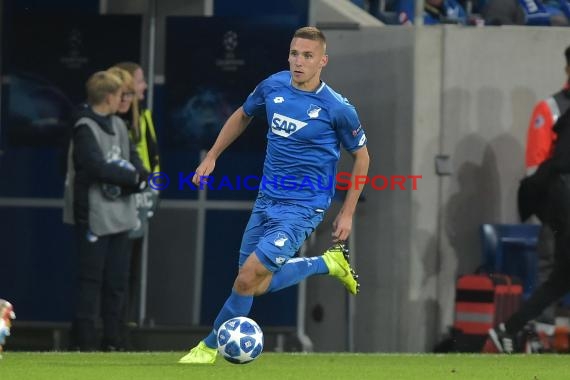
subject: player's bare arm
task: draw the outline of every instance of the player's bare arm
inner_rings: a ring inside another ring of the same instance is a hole
[[[348,191],[342,207],[333,223],[333,232],[332,234],[334,242],[345,241],[349,236],[351,232],[353,216],[355,211],[358,200],[363,189],[364,185],[357,186],[353,184]],[[367,176],[369,165],[369,156],[366,145],[365,146],[352,153],[354,160],[351,178],[356,178],[358,176]]]

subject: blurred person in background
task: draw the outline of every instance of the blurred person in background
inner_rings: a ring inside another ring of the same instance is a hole
[[[119,348],[127,350],[131,348],[130,339],[130,329],[136,326],[136,313],[137,299],[140,281],[140,248],[139,239],[143,234],[148,217],[148,207],[145,207],[145,202],[144,195],[148,188],[145,191],[134,194],[138,220],[137,227],[129,232],[129,244],[128,249],[130,253],[130,270],[128,286],[121,316],[122,339]],[[140,122],[139,102],[136,95],[134,78],[128,71],[117,66],[114,66],[106,70],[120,78],[123,83],[122,95],[117,114],[124,122],[129,132],[129,137],[135,147],[137,142],[135,136],[139,136]],[[142,162],[138,148],[137,153]]]
[[[120,313],[123,307],[129,272],[129,231],[137,227],[135,202],[132,194],[146,187],[147,172],[143,168],[135,148],[130,142],[127,129],[121,118],[115,115],[119,110],[125,86],[121,79],[112,73],[101,71],[92,75],[86,83],[87,105],[80,109],[73,127],[73,136],[69,149],[64,198],[64,222],[74,224],[78,249],[75,309],[70,344],[71,350],[92,351],[99,348],[106,351],[116,351],[120,345]],[[95,324],[100,314],[103,322],[103,335],[101,344],[97,345]]]
[[[570,45],[564,52],[566,63],[565,69],[566,79],[562,89],[548,98],[535,104],[528,128],[525,158],[526,173],[527,177],[520,182],[518,198],[520,218],[524,222],[534,215],[543,223],[539,234],[538,249],[539,268],[538,273],[538,287],[520,310],[506,322],[491,329],[489,334],[498,351],[510,353],[516,350],[516,336],[526,323],[532,319],[550,324],[554,324],[555,312],[555,302],[570,290],[568,271],[570,270],[570,228],[568,219],[570,215],[570,189],[567,184],[570,162],[566,152],[570,151]]]
[[[486,25],[523,25],[568,26],[568,20],[558,0],[488,0],[484,5],[481,13]]]
[[[565,68],[566,80],[562,89],[551,96],[538,102],[533,109],[528,128],[525,158],[526,175],[531,176],[543,162],[552,157],[555,142],[557,137],[553,127],[559,117],[570,108],[570,46],[565,49],[564,53],[566,64]],[[550,227],[541,220],[543,223],[539,234],[538,247],[539,268],[538,273],[538,284],[544,283],[550,274],[554,264],[554,245],[555,237]],[[555,306],[546,309],[538,319],[538,321],[553,324],[555,316]],[[531,205],[521,204],[521,218],[525,221],[530,215],[525,210],[533,205],[537,200],[528,200]]]
[[[143,107],[143,103],[145,99],[145,92],[148,86],[145,78],[143,69],[139,64],[132,62],[122,62],[115,65],[117,67],[129,72],[133,78],[133,86],[135,94],[133,108],[133,114],[138,113],[139,120],[138,124],[133,123],[134,128],[131,128],[130,132],[132,139],[136,144],[141,159],[145,168],[150,173],[160,171],[160,167],[157,136],[151,113],[148,108]]]
[[[533,110],[527,132],[527,142],[525,156],[526,175],[531,175],[537,170],[538,166],[552,155],[554,144],[556,137],[553,127],[557,120],[570,106],[570,45],[564,51],[566,63],[565,69],[566,79],[561,90],[547,98],[540,101],[536,104]]]
[[[5,345],[7,336],[10,336],[11,330],[12,320],[16,318],[12,304],[4,299],[0,299],[0,359],[2,358],[3,346]]]
[[[500,324],[489,330],[489,336],[499,352],[510,353],[520,351],[521,347],[518,343],[518,334],[529,321],[538,317],[549,306],[553,304],[570,291],[570,224],[570,110],[567,110],[556,122],[553,129],[557,137],[553,147],[551,156],[539,165],[538,169],[531,175],[522,180],[518,194],[523,194],[526,202],[525,216],[534,214],[551,229],[554,239],[554,249],[552,269],[548,277],[531,295],[518,311],[513,314],[506,322]]]
[[[488,0],[481,11],[481,13],[486,25],[524,25],[526,21],[525,13],[518,0]]]
[[[160,172],[160,162],[157,136],[150,109],[144,107],[145,93],[148,87],[142,67],[138,63],[127,61],[115,64],[114,68],[122,69],[129,73],[133,79],[130,109],[123,108],[119,113],[129,129],[129,135],[136,148],[145,170],[150,173]],[[145,191],[135,195],[138,214],[141,223],[140,227],[130,233],[130,237],[133,241],[131,261],[131,270],[129,284],[129,301],[125,306],[123,317],[126,331],[137,325],[139,319],[138,310],[140,303],[140,288],[142,261],[142,252],[145,234],[148,230],[148,223],[157,210],[159,199],[159,192],[149,186]],[[125,333],[125,345],[129,345],[128,333]]]

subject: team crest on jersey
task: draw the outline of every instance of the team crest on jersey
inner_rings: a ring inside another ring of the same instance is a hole
[[[294,133],[298,131],[307,125],[306,123],[274,112],[271,123],[271,128],[272,132],[280,136],[284,137],[288,137]]]
[[[281,248],[282,247],[286,244],[285,243],[288,239],[285,234],[284,234],[280,232],[277,235],[276,239],[274,241],[274,245]]]
[[[307,111],[308,116],[311,118],[317,118],[319,115],[320,110],[321,112],[321,108],[313,104],[312,103]]]

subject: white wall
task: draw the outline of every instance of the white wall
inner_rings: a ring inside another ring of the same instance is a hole
[[[526,143],[526,131],[534,104],[562,88],[566,79],[564,69],[566,63],[562,52],[570,43],[570,30],[566,28],[540,28],[512,27],[463,29],[449,26],[443,29],[444,51],[443,55],[442,114],[442,152],[452,156],[453,176],[444,178],[442,182],[443,201],[441,205],[443,212],[443,227],[440,232],[442,265],[441,294],[446,294],[455,273],[465,273],[474,270],[480,262],[480,249],[478,227],[482,222],[518,222],[516,207],[516,194],[519,180],[524,176],[524,151]],[[444,296],[439,300],[444,310],[440,326],[450,323],[452,316],[452,299]]]
[[[324,78],[357,106],[369,139],[371,174],[419,174],[423,176],[417,191],[378,192],[367,189],[365,202],[360,205],[356,222],[357,265],[362,277],[362,292],[356,300],[356,351],[429,351],[453,321],[454,285],[457,275],[474,271],[480,262],[479,224],[486,222],[517,222],[515,204],[517,184],[524,171],[524,149],[528,120],[535,102],[559,90],[565,81],[563,51],[570,42],[570,29],[511,27],[468,28],[446,26],[415,29],[402,27],[366,28],[359,31],[327,31],[330,60]],[[318,342],[327,342],[325,325],[345,326],[346,317],[338,312],[327,315],[335,321],[310,322],[308,332],[315,340],[317,349],[334,350],[344,346],[343,340],[319,346]],[[438,153],[451,155],[452,176],[444,177],[435,176],[434,158]],[[308,299],[324,305],[338,303],[338,297],[326,298],[327,291],[318,290],[320,286],[329,286],[324,279],[313,279],[311,286],[320,299]]]

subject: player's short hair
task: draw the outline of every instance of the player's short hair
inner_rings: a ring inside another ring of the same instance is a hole
[[[103,103],[108,95],[117,93],[122,87],[122,81],[115,75],[106,71],[100,71],[93,74],[86,82],[87,102],[91,105],[98,105]]]
[[[568,46],[565,50],[565,55],[567,66],[570,66],[570,46]]]
[[[326,50],[326,40],[325,36],[322,31],[315,27],[307,26],[308,27],[303,27],[296,30],[294,34],[293,38],[300,38],[318,41],[323,45],[325,52]]]

